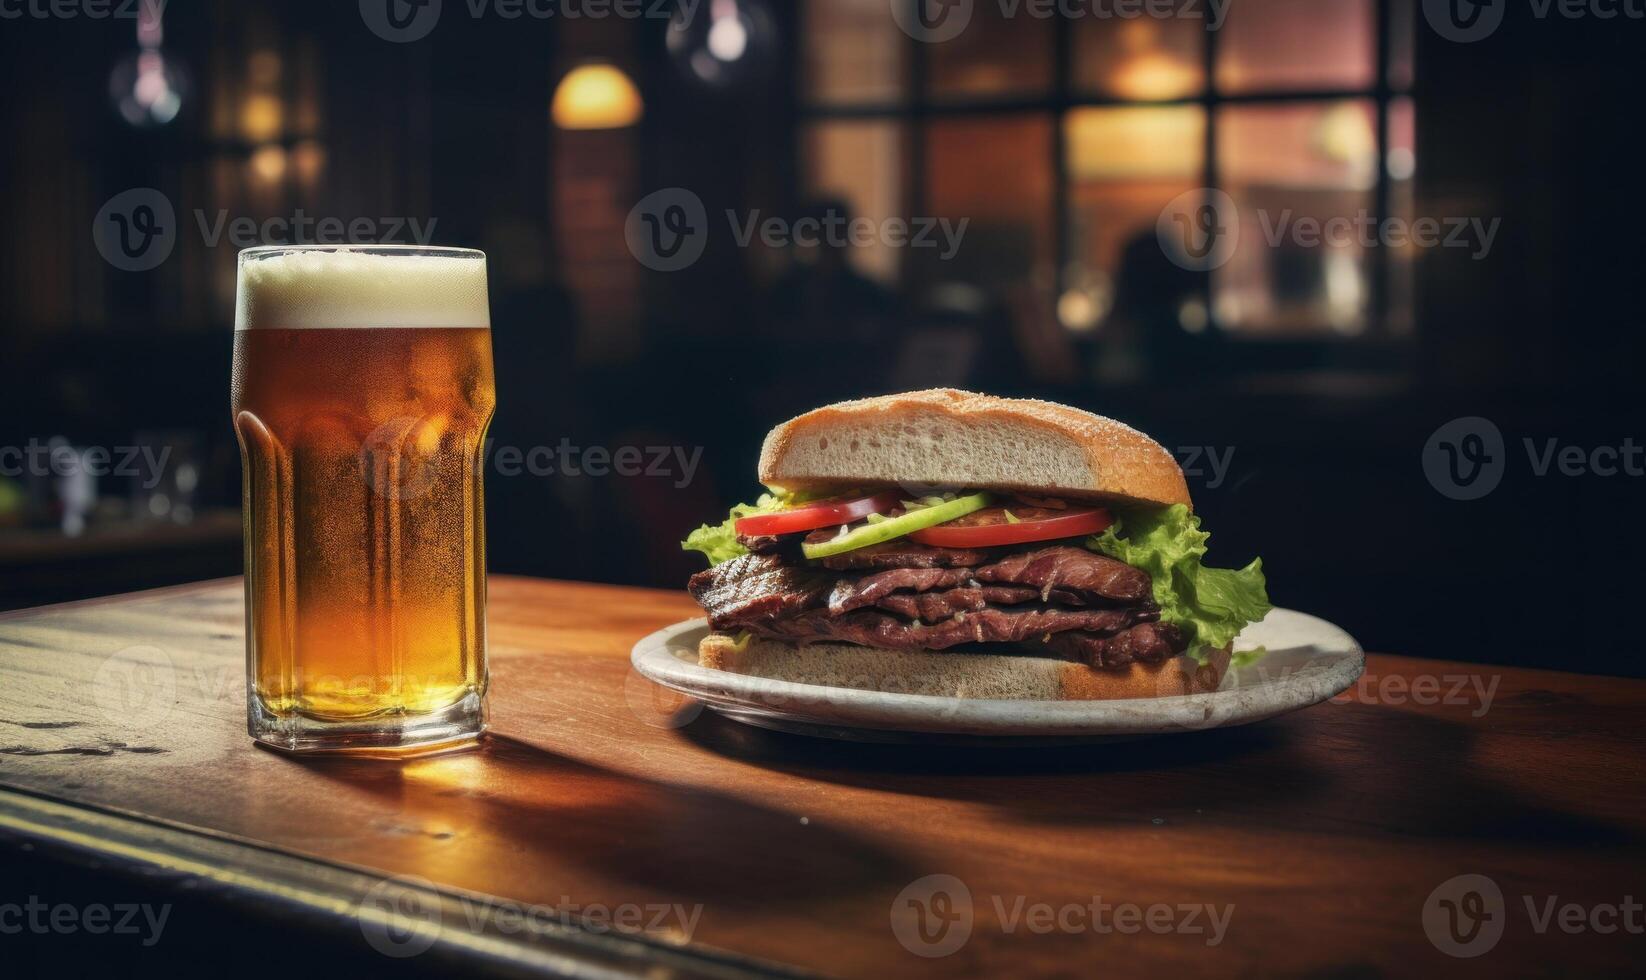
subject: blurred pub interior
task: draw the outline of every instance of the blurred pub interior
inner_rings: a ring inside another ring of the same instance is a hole
[[[1189,480],[1221,565],[1264,556],[1274,601],[1333,619],[1375,650],[1643,675],[1622,616],[1639,597],[1639,478],[1535,474],[1522,440],[1588,448],[1646,442],[1641,420],[1640,72],[1646,25],[1635,19],[1538,17],[1530,4],[1509,4],[1500,30],[1473,44],[1446,40],[1403,0],[1233,0],[1218,31],[1196,17],[1068,16],[1039,17],[981,0],[959,38],[927,45],[902,32],[884,0],[704,0],[689,24],[648,17],[501,16],[498,7],[451,2],[426,38],[395,44],[372,33],[355,2],[171,0],[161,20],[26,17],[0,21],[0,238],[0,446],[168,446],[163,472],[95,480],[0,476],[0,609],[239,572],[239,458],[227,412],[236,249],[219,218],[367,218],[380,236],[402,218],[433,226],[433,241],[489,252],[499,407],[494,446],[702,447],[698,468],[662,476],[486,475],[491,571],[679,588],[700,559],[677,548],[684,532],[758,492],[753,466],[764,429],[802,410],[840,398],[936,384],[1051,398],[1130,421],[1172,448],[1206,447],[1228,465],[1220,480],[1201,452]],[[1498,221],[1490,247],[1271,247],[1264,221],[1368,214]],[[959,249],[737,243],[733,220],[835,215],[967,220]],[[1489,417],[1504,433],[1508,462],[1501,487],[1479,501],[1449,500],[1427,482],[1419,457],[1432,431],[1460,415]],[[641,196],[684,187],[703,201],[710,229],[703,256],[681,272],[652,271],[625,246],[624,220]],[[123,271],[102,259],[88,230],[104,201],[148,186],[175,205],[175,249],[152,271]],[[1173,263],[1158,242],[1155,223],[1170,200],[1205,186],[1227,192],[1241,215],[1235,254],[1208,275]]]

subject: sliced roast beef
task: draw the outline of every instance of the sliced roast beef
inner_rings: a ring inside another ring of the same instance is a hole
[[[1025,585],[1042,590],[1058,589],[1098,595],[1108,599],[1126,602],[1141,601],[1151,596],[1151,579],[1147,572],[1085,548],[1064,545],[1048,547],[1010,555],[976,570],[973,577],[982,582]]]
[[[1003,557],[995,562],[978,567],[940,568],[917,567],[892,569],[855,578],[842,578],[836,583],[829,597],[829,609],[836,614],[880,604],[883,597],[905,591],[924,593],[968,584],[986,583],[1009,589],[990,601],[1011,604],[1037,601],[1079,606],[1092,605],[1094,597],[1124,603],[1147,601],[1152,592],[1148,573],[1079,547],[1055,546]]]
[[[823,605],[834,577],[805,567],[785,564],[778,556],[751,554],[728,561],[696,574],[688,581],[688,589],[707,613],[711,627],[718,630],[747,626],[776,617],[794,615]]]
[[[875,605],[886,596],[903,591],[921,593],[936,589],[950,589],[966,581],[971,577],[971,570],[966,568],[897,568],[856,578],[844,577],[835,582],[828,601],[831,612],[838,614],[858,608]]]
[[[1032,643],[1047,653],[1105,667],[1157,661],[1184,651],[1187,639],[1179,629],[1160,622],[1147,572],[1080,547],[1063,544],[1015,549],[957,549],[929,547],[902,539],[807,563],[795,549],[803,535],[739,539],[752,553],[695,575],[688,585],[716,630],[744,630],[795,642],[829,640],[890,649],[938,650],[971,643]],[[809,537],[827,539],[834,530],[822,529]]]
[[[839,615],[820,609],[748,625],[752,631],[775,638],[796,641],[832,640],[898,650],[941,649],[964,643],[1015,643],[1073,630],[1111,634],[1137,623],[1141,617],[1154,614],[1133,608],[1075,610],[1051,608],[1014,609],[989,607],[977,612],[959,614],[938,622],[917,624],[878,610],[859,610]]]
[[[1155,622],[1141,622],[1109,637],[1086,632],[1065,632],[1054,635],[1046,642],[1049,651],[1099,667],[1117,667],[1136,662],[1155,662],[1177,655],[1186,649],[1187,641],[1181,630],[1170,624]]]
[[[1014,606],[1040,602],[1041,594],[1031,587],[1004,585],[971,585],[914,594],[897,592],[879,597],[873,606],[908,618],[932,622],[949,617],[958,612],[972,612],[982,610],[989,606]],[[1083,597],[1072,593],[1062,594],[1053,592],[1052,600],[1077,607],[1086,605]],[[1134,607],[1140,619],[1158,616],[1158,611],[1152,602],[1138,604]],[[831,594],[831,613],[834,608]]]

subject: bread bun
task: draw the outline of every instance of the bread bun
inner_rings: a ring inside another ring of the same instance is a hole
[[[1191,503],[1183,473],[1170,453],[1151,438],[1120,422],[1063,405],[1035,400],[1001,398],[947,389],[934,389],[838,403],[811,411],[774,428],[765,438],[759,465],[760,482],[785,489],[826,490],[868,485],[965,488],[1104,500],[1162,506]]]
[[[843,643],[819,642],[802,645],[753,637],[740,649],[728,634],[711,633],[699,643],[700,666],[779,681],[895,693],[981,699],[1074,700],[1110,700],[1181,695],[1217,691],[1231,662],[1228,648],[1212,652],[1205,665],[1183,656],[1152,664],[1135,663],[1119,669],[1095,669],[1079,663],[1028,654],[888,650]]]

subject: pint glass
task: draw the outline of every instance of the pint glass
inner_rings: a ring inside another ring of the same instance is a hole
[[[487,682],[482,444],[495,404],[484,253],[463,248],[280,246],[248,249],[239,255],[231,412],[242,452],[249,731],[260,742],[288,750],[400,751],[439,748],[476,739],[484,731]]]

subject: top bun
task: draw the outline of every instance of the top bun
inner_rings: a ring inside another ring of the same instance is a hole
[[[1157,442],[1123,423],[1056,403],[989,396],[948,389],[933,389],[837,403],[808,412],[771,430],[764,440],[759,467],[760,482],[785,489],[825,490],[870,485],[965,488],[1165,506],[1191,503],[1183,473],[1170,453]]]

